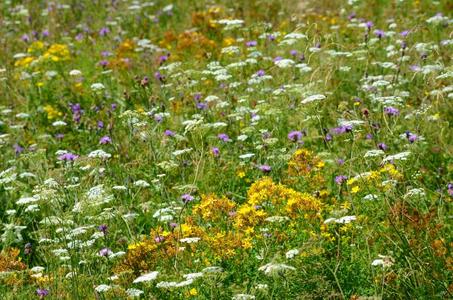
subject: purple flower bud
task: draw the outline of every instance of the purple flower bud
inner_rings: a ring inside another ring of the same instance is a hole
[[[382,30],[375,30],[374,33],[379,39],[381,39],[385,36],[385,32]]]
[[[79,156],[75,154],[68,152],[63,154],[58,157],[58,160],[65,161],[72,161],[76,160]]]
[[[154,239],[156,243],[160,243],[164,241],[166,239],[162,236],[159,235],[154,238]]]
[[[216,157],[220,155],[220,151],[219,148],[215,147],[212,147],[211,150],[212,155]]]
[[[224,133],[219,133],[217,137],[221,140],[225,142],[227,142],[231,141],[228,135]]]
[[[185,203],[186,203],[190,202],[194,200],[194,197],[189,194],[183,194],[181,197],[182,201]]]
[[[390,116],[396,116],[400,114],[399,110],[393,107],[385,107],[384,110],[385,113]]]
[[[98,230],[100,231],[105,235],[106,235],[108,230],[108,226],[105,224],[100,225],[98,226]]]
[[[414,143],[418,138],[419,137],[415,134],[410,133],[408,136],[408,140],[410,143]]]
[[[347,176],[343,175],[339,175],[335,177],[335,180],[336,184],[340,185],[347,180]]]
[[[257,41],[253,40],[251,41],[247,41],[246,44],[247,47],[253,47],[257,46]]]
[[[287,136],[289,140],[294,141],[292,142],[296,142],[302,139],[303,135],[304,134],[300,131],[292,131],[290,132],[289,132]]]
[[[174,132],[168,129],[164,131],[164,135],[167,136],[173,137],[175,134]]]
[[[256,72],[256,75],[260,77],[264,76],[265,75],[265,71],[261,69],[260,70]]]
[[[99,30],[99,35],[104,36],[105,36],[111,31],[106,27],[104,27]]]
[[[47,289],[43,289],[39,288],[36,290],[36,294],[41,298],[43,298],[49,294],[49,291]]]
[[[264,173],[268,173],[273,169],[268,165],[261,165],[260,167],[259,165],[259,169]]]
[[[112,141],[110,137],[108,136],[104,136],[100,139],[99,143],[104,145],[106,144],[110,144]]]
[[[108,257],[111,253],[112,255],[112,251],[108,248],[102,248],[99,252],[99,256],[106,257]]]
[[[389,148],[388,147],[387,145],[383,143],[380,143],[376,146],[378,146],[378,149],[385,151]]]

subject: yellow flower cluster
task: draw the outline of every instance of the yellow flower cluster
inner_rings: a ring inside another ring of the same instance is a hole
[[[46,59],[51,59],[51,60],[56,62],[61,61],[65,61],[70,59],[70,52],[68,46],[64,44],[52,44],[42,56]]]
[[[235,203],[224,196],[221,198],[215,197],[217,196],[210,194],[212,195],[203,195],[199,204],[194,207],[192,211],[194,215],[198,215],[202,217],[204,221],[216,222],[226,217],[230,211],[234,209],[236,205]]]
[[[63,115],[63,113],[59,111],[52,106],[50,105],[45,105],[43,109],[47,114],[47,118],[50,120],[54,119]]]

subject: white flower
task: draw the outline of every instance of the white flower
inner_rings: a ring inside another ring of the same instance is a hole
[[[96,291],[100,293],[105,292],[111,289],[111,286],[104,284],[102,284],[98,286],[95,289]]]
[[[354,220],[356,220],[356,216],[345,216],[340,218],[335,221],[337,223],[343,224],[347,224],[353,221]]]
[[[159,273],[158,271],[154,271],[140,276],[133,281],[133,283],[135,283],[146,282],[151,281],[156,279]]]
[[[98,158],[107,159],[111,157],[111,154],[108,153],[103,150],[99,149],[97,150],[95,150],[89,153],[88,156],[90,158]]]
[[[247,154],[240,155],[239,158],[242,159],[247,159],[252,157],[256,154],[251,153],[247,153]]]
[[[370,264],[373,266],[381,266],[384,268],[392,266],[394,262],[393,258],[389,256],[379,255],[377,256],[380,258],[373,260],[374,261]]]
[[[30,269],[30,271],[34,273],[39,273],[45,270],[45,268],[41,266],[36,266]]]
[[[191,152],[194,149],[190,148],[185,148],[187,149],[177,150],[171,153],[175,156],[178,156],[183,154]]]
[[[250,300],[255,299],[255,296],[254,295],[244,294],[237,294],[232,297],[233,300]]]
[[[134,182],[134,186],[145,188],[150,186],[150,184],[144,180],[138,180]]]
[[[375,149],[377,150],[371,150],[366,152],[364,156],[364,158],[380,156],[385,154],[383,150]]]
[[[207,267],[202,270],[203,273],[218,273],[223,271],[224,270],[220,267],[216,266],[210,266],[212,267]]]
[[[23,205],[28,204],[39,201],[40,199],[41,198],[37,195],[32,196],[34,197],[23,197],[21,198],[17,201],[16,202],[17,205]]]
[[[202,238],[196,237],[192,237],[190,238],[191,237],[187,238],[180,239],[180,242],[185,243],[196,243]]]
[[[70,76],[78,76],[82,75],[82,72],[80,70],[74,69],[75,70],[71,70],[69,73]]]
[[[291,259],[295,257],[295,256],[299,254],[299,250],[297,249],[291,249],[293,250],[289,250],[288,253],[287,251],[285,255],[287,259]]]
[[[295,62],[293,60],[289,59],[282,59],[275,62],[275,65],[280,68],[287,68],[291,67],[295,65]]]
[[[101,83],[94,83],[91,85],[91,89],[94,91],[99,91],[105,89],[105,86]]]
[[[127,187],[119,185],[115,186],[113,186],[112,189],[115,190],[119,191],[123,191],[127,190]]]
[[[127,289],[126,292],[129,297],[138,297],[142,294],[143,294],[145,293],[141,290],[133,288],[129,288],[131,289]]]
[[[193,280],[198,278],[203,277],[204,274],[201,272],[197,272],[199,273],[191,273],[183,275],[183,277],[187,280]]]
[[[63,121],[56,121],[52,123],[52,126],[57,127],[62,127],[67,125],[67,123]]]
[[[273,216],[266,218],[265,221],[273,223],[273,222],[277,222],[279,223],[284,222],[290,219],[288,218],[290,217],[284,216]]]
[[[276,274],[281,272],[290,271],[294,271],[297,269],[293,267],[285,264],[279,264],[269,263],[265,265],[260,267],[259,270],[264,272],[267,275],[271,275]]]
[[[387,162],[395,160],[407,160],[408,156],[412,153],[408,151],[405,152],[403,152],[388,156],[386,156],[383,160],[383,162]]]
[[[319,94],[315,94],[317,95],[313,95],[308,97],[301,101],[303,102],[300,103],[305,104],[310,103],[316,101],[324,100],[326,97],[325,95]]]

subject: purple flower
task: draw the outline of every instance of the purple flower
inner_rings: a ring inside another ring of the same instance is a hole
[[[58,157],[58,160],[65,161],[72,161],[76,160],[79,156],[75,154],[68,152],[63,154]]]
[[[337,159],[337,164],[341,166],[342,164],[343,166],[345,162],[344,159]]]
[[[154,239],[156,243],[160,243],[164,241],[166,239],[162,236],[159,235],[154,238]]]
[[[387,145],[383,143],[380,143],[376,146],[378,146],[378,149],[385,151],[389,148],[388,147]]]
[[[30,41],[30,37],[26,34],[23,34],[21,38],[23,42],[24,41],[25,42],[29,42]]]
[[[167,61],[169,57],[168,55],[163,55],[159,57],[159,64],[161,64]]]
[[[105,247],[106,248],[102,248],[99,252],[99,256],[108,257],[111,253],[112,255],[112,251],[110,249]]]
[[[100,231],[105,235],[106,235],[108,230],[108,226],[105,224],[101,224],[103,225],[98,226],[98,230]]]
[[[347,125],[343,125],[339,127],[333,128],[332,131],[333,133],[338,134],[342,134],[344,133],[351,132],[353,128],[351,124],[350,126],[349,124]]]
[[[287,136],[289,140],[293,141],[294,142],[301,140],[302,136],[303,138],[303,133],[300,131],[292,131],[290,132],[289,132]]]
[[[256,75],[259,77],[261,77],[265,75],[265,71],[261,69],[260,70],[256,72]]]
[[[225,142],[227,142],[231,141],[228,135],[224,133],[219,133],[217,137],[221,140]]]
[[[415,134],[409,133],[408,137],[407,137],[409,142],[412,143],[414,143],[418,138],[419,137]]]
[[[103,56],[104,58],[112,55],[112,52],[108,51],[102,51],[101,54],[102,58]]]
[[[366,24],[367,29],[370,30],[374,25],[375,24],[371,21],[368,21]]]
[[[264,173],[268,173],[273,169],[268,165],[261,165],[260,167],[259,165],[259,169]]]
[[[45,28],[42,32],[42,36],[44,37],[48,37],[50,34],[48,30],[46,29]]]
[[[154,75],[155,79],[156,79],[161,82],[163,82],[164,78],[164,76],[158,71],[154,73]]]
[[[183,194],[181,197],[182,201],[185,203],[186,203],[190,202],[194,200],[194,197],[189,194]]]
[[[340,185],[348,179],[347,176],[343,175],[339,175],[335,177],[335,180],[336,184]]]
[[[385,36],[385,32],[382,30],[378,30],[380,29],[376,30],[375,29],[374,34],[380,39],[381,39]]]
[[[298,54],[298,51],[293,49],[293,50],[290,51],[290,55],[295,56]]]
[[[102,61],[98,61],[100,62],[98,63],[101,67],[105,67],[109,65],[109,62],[106,60],[100,60]]]
[[[253,40],[251,41],[247,41],[246,44],[247,47],[253,47],[257,46],[257,41]]]
[[[390,107],[385,107],[384,110],[385,113],[390,116],[395,116],[399,115],[399,110],[396,108],[389,106]]]
[[[409,35],[409,30],[404,30],[406,31],[402,31],[400,34],[403,38],[407,37],[408,33]]]
[[[55,136],[56,139],[61,140],[64,138],[64,134],[60,133],[57,133]]]
[[[208,104],[205,102],[197,102],[196,105],[197,108],[201,110],[204,110],[208,108]]]
[[[215,147],[212,147],[211,150],[212,155],[216,157],[220,155],[220,151],[219,148]]]
[[[333,138],[331,134],[327,133],[325,136],[324,140],[327,142],[329,142],[333,140]]]
[[[98,129],[100,129],[104,128],[104,122],[102,121],[98,121],[97,124]]]
[[[281,61],[283,58],[280,56],[276,56],[278,57],[275,57],[273,61],[276,62]]]
[[[110,144],[112,141],[110,137],[108,136],[104,136],[100,139],[99,143],[104,145],[106,144]]]
[[[448,192],[448,193],[452,198],[453,196],[453,184],[451,183],[450,182],[447,186]]]
[[[194,96],[193,95],[195,101],[199,101],[201,99],[202,95],[201,93],[195,93]]]
[[[174,132],[168,129],[164,131],[164,135],[167,136],[171,136],[172,137],[176,134]]]
[[[99,35],[104,36],[105,36],[111,31],[106,27],[104,27],[99,30]]]
[[[13,145],[13,146],[15,153],[16,156],[23,152],[24,150],[24,148],[20,146],[20,145],[16,143],[16,144]]]
[[[369,132],[366,136],[366,139],[369,140],[373,139],[373,135],[370,133]]]
[[[49,291],[47,289],[43,289],[39,288],[36,290],[36,294],[41,298],[43,298],[49,294]]]

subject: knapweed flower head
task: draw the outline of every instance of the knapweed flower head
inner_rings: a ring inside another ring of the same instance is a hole
[[[100,139],[99,143],[104,145],[106,144],[110,144],[112,141],[110,137],[108,136],[104,136]]]
[[[192,195],[188,194],[184,194],[181,196],[181,200],[185,203],[188,203],[194,200],[194,197]]]
[[[228,135],[224,133],[221,133],[217,135],[218,139],[223,140],[221,141],[227,142],[231,141],[231,140]]]
[[[72,161],[76,160],[79,156],[70,152],[68,152],[63,154],[62,154],[58,156],[58,160],[65,161]]]
[[[38,288],[36,291],[37,296],[41,298],[41,299],[49,295],[49,290],[44,288]]]
[[[390,106],[389,107],[385,107],[384,111],[387,115],[392,116],[396,116],[400,114],[398,113],[400,113],[398,109]]]
[[[290,140],[294,142],[300,141],[302,139],[303,135],[304,134],[300,131],[292,131],[290,132],[289,132],[287,136],[289,140]]]

